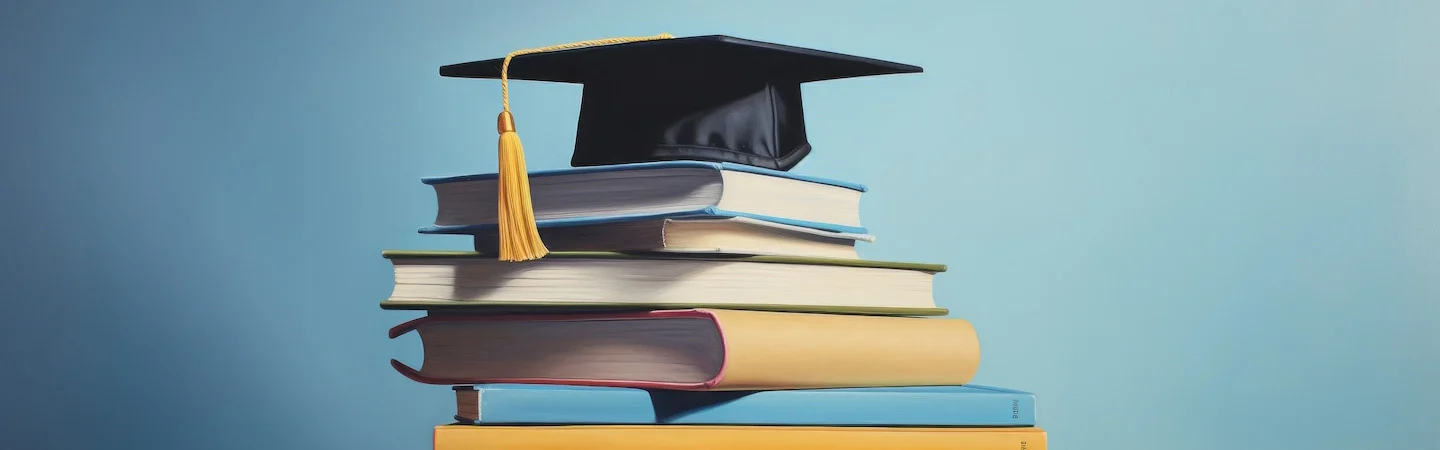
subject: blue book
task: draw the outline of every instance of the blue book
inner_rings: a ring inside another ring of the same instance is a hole
[[[859,198],[867,189],[864,185],[737,164],[696,161],[667,161],[533,171],[528,173],[536,223],[542,229],[676,218],[749,219],[831,232],[858,235],[868,234],[859,219]],[[481,174],[421,179],[436,191],[438,210],[434,224],[420,229],[423,234],[476,234],[495,230],[498,217],[498,174]]]
[[[700,392],[653,390],[624,388],[552,385],[494,384],[455,387],[457,406],[456,420],[462,423],[479,424],[663,424],[703,425],[877,426],[1035,426],[1035,398],[1031,393],[978,385],[921,387],[857,388],[726,392],[722,391]]]

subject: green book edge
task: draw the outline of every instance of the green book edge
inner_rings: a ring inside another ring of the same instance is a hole
[[[471,303],[459,304],[455,302],[381,301],[381,308],[387,310],[422,310],[434,312],[474,313],[478,314],[553,313],[578,312],[588,313],[685,309],[720,309],[853,315],[890,316],[943,316],[949,314],[949,310],[945,308],[870,307],[824,306],[757,304],[725,304],[679,303],[656,304],[652,303],[619,303],[545,304],[514,302],[486,302],[482,304]]]
[[[669,253],[626,253],[604,252],[552,252],[538,262],[549,258],[563,259],[669,260],[696,260],[763,263],[820,265],[911,270],[939,273],[947,271],[947,266],[942,264],[813,257],[737,255],[738,256],[719,256],[711,254],[700,254],[688,255]],[[472,251],[426,250],[384,250],[381,255],[387,259],[447,259],[460,258],[495,259],[496,255],[488,255]]]

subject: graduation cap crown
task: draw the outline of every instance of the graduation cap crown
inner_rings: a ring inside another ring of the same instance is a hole
[[[515,51],[502,58],[441,66],[441,76],[468,78],[500,78],[504,105],[498,119],[500,166],[499,260],[522,261],[540,258],[548,253],[535,226],[523,153],[509,105],[508,80],[580,83],[584,87],[572,163],[574,167],[670,160],[698,160],[741,164],[788,172],[812,151],[805,132],[800,87],[802,83],[864,76],[921,72],[920,67],[841,54],[723,36],[674,37],[668,33],[653,36],[609,38]]]

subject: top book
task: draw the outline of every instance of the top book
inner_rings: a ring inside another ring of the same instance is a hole
[[[552,229],[583,228],[593,230],[602,225],[647,222],[663,219],[742,219],[751,225],[788,230],[792,239],[826,239],[848,243],[853,256],[853,241],[873,241],[860,221],[859,201],[866,189],[864,185],[734,164],[692,161],[672,161],[538,171],[529,173],[536,223],[542,233],[555,233]],[[489,247],[482,239],[494,241],[499,211],[497,200],[500,187],[497,173],[423,179],[435,190],[438,209],[434,224],[418,230],[427,234],[476,234],[478,251]],[[583,250],[660,250],[656,248],[587,248]]]

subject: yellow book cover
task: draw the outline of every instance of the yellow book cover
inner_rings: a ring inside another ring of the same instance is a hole
[[[1032,427],[995,428],[843,427],[627,425],[503,426],[445,425],[434,429],[434,450],[537,450],[560,449],[615,450],[708,450],[735,449],[758,450],[766,449],[887,450],[934,449],[955,450],[1046,450],[1046,435],[1043,429]]]

